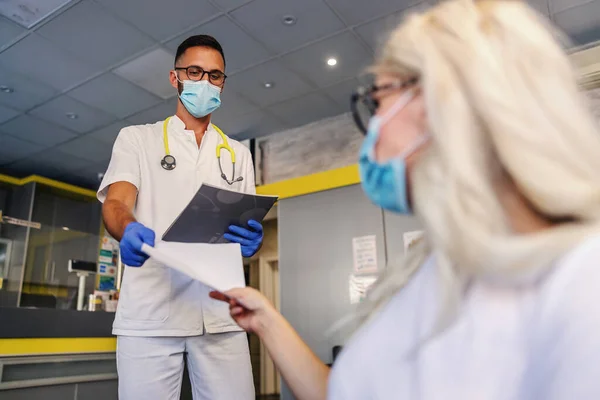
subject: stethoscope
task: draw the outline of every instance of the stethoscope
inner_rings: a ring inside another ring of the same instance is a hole
[[[216,150],[216,155],[222,179],[230,185],[234,183],[242,181],[243,177],[240,176],[235,179],[235,153],[233,149],[229,144],[226,136],[219,127],[212,125],[221,137],[222,143],[217,145]],[[167,127],[171,117],[168,117],[163,124],[163,139],[165,152],[165,156],[162,158],[161,163],[162,168],[168,171],[173,171],[176,167],[176,160],[174,156],[170,154]],[[232,168],[232,180],[227,179],[221,165],[221,150],[226,150],[231,154]]]

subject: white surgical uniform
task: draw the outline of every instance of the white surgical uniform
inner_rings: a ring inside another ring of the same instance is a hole
[[[247,338],[230,316],[227,304],[209,298],[210,289],[180,272],[149,259],[141,268],[125,268],[119,302],[112,332],[118,336],[117,356],[120,400],[158,399],[162,400],[179,399],[178,389],[181,384],[183,368],[183,356],[186,352],[195,400],[254,399],[254,390]],[[255,194],[254,170],[249,150],[239,142],[228,140],[236,155],[236,176],[242,176],[244,180],[229,185],[221,177],[215,149],[223,140],[212,126],[206,131],[199,149],[193,131],[186,130],[183,122],[174,115],[167,124],[170,152],[176,159],[177,164],[174,170],[168,171],[162,168],[161,161],[165,154],[163,139],[163,121],[152,124],[126,127],[120,132],[114,145],[111,161],[98,192],[98,199],[104,202],[109,185],[121,181],[129,182],[139,190],[134,214],[138,222],[155,231],[158,240],[189,202],[203,183],[241,192]],[[221,161],[224,173],[231,179],[232,162],[228,151],[221,151]]]
[[[474,281],[465,291],[465,298],[455,321],[449,328],[428,341],[422,342],[430,333],[440,306],[440,277],[434,256],[427,261],[405,288],[396,295],[373,320],[360,329],[336,361],[330,377],[328,398],[334,400],[584,400],[600,400],[600,237],[592,237],[558,259],[549,271],[535,282],[517,285],[490,281]],[[420,352],[411,351],[421,342]]]

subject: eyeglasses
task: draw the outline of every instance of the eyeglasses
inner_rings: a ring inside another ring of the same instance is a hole
[[[351,95],[351,110],[354,121],[363,134],[366,134],[369,121],[377,111],[379,104],[379,100],[375,98],[375,93],[382,91],[387,91],[407,88],[415,85],[418,83],[419,79],[415,77],[410,79],[396,82],[380,86],[374,85],[366,87],[360,87]]]
[[[220,86],[224,82],[227,77],[222,71],[218,70],[205,71],[204,69],[198,66],[192,66],[185,67],[175,67],[175,71],[184,70],[188,79],[192,81],[201,81],[207,74],[209,80],[213,85]]]

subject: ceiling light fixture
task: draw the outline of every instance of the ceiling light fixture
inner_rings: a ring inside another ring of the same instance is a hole
[[[284,25],[288,26],[292,26],[296,24],[297,20],[297,19],[295,16],[291,15],[286,15],[282,17],[282,21]]]
[[[9,94],[14,92],[14,89],[11,87],[4,85],[0,85],[0,91],[3,93]]]
[[[327,60],[327,65],[331,67],[332,67],[336,65],[337,65],[337,59],[332,57]]]
[[[67,118],[73,120],[78,119],[78,114],[72,112],[68,112],[65,114]]]
[[[65,231],[69,231],[70,229],[67,227],[63,227],[61,228]]]
[[[275,86],[273,82],[266,82],[265,84],[264,82],[264,87],[268,89],[270,89],[274,87]]]

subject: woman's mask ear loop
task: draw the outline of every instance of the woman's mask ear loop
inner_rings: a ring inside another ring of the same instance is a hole
[[[394,105],[381,116],[374,115],[369,122],[369,127],[367,135],[367,138],[370,138],[371,148],[368,155],[371,160],[375,160],[375,156],[374,153],[376,144],[380,135],[381,130],[385,124],[407,105],[414,97],[414,91],[410,90],[402,94],[396,101]]]
[[[408,104],[415,96],[415,90],[409,90],[397,99],[395,104],[382,116],[380,118],[380,123],[379,128],[382,128],[384,124],[385,124],[392,118],[400,111],[405,108]]]
[[[431,139],[429,134],[425,134],[413,142],[409,147],[398,156],[397,157],[401,158],[404,160],[409,157],[422,146]]]
[[[407,106],[415,97],[416,93],[415,89],[411,89],[402,95],[390,109],[382,116],[378,122],[378,129],[381,130],[385,124],[399,112]],[[399,158],[405,159],[413,153],[426,142],[430,139],[430,134],[425,134],[419,138],[399,155],[393,158]]]

